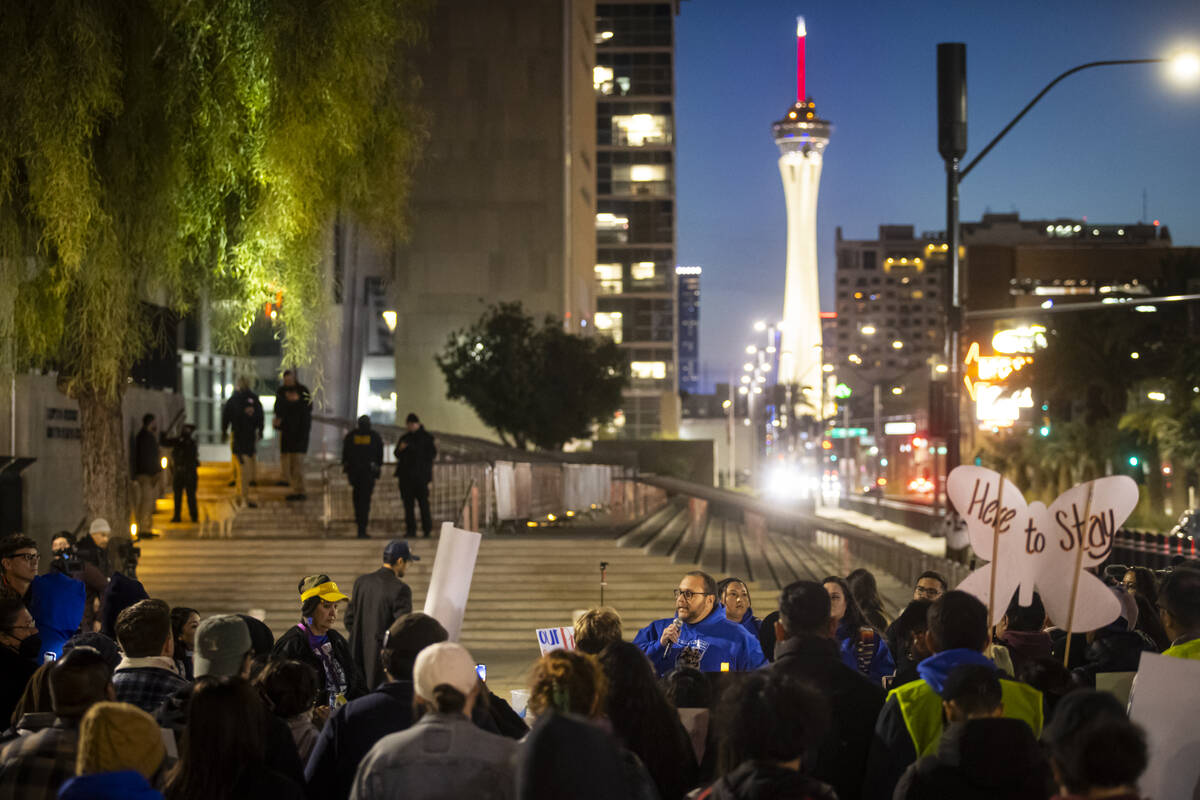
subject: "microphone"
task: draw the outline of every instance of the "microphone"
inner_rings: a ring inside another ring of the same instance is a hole
[[[681,628],[683,622],[682,617],[682,612],[680,612],[670,626],[676,628],[677,630]],[[664,658],[668,655],[672,644],[669,641],[664,647],[661,658]]]

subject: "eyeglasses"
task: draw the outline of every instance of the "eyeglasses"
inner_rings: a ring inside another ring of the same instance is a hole
[[[683,597],[689,604],[695,597],[699,596],[701,597],[714,594],[715,593],[703,592],[698,592],[690,590],[683,590],[677,589],[673,591],[676,599]]]
[[[36,553],[17,553],[13,554],[8,558],[23,558],[30,564],[37,564],[40,560],[40,554],[35,552]]]
[[[914,587],[915,594],[925,597],[936,599],[942,594],[942,590],[938,588],[934,588]]]

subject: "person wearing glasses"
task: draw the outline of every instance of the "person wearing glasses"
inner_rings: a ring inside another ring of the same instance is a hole
[[[39,632],[32,616],[22,603],[20,597],[7,593],[0,596],[0,719],[6,727],[29,679],[38,668],[41,645]]]
[[[0,593],[15,596],[28,605],[30,588],[34,579],[37,575],[40,557],[36,543],[28,537],[18,534],[13,534],[0,541]]]
[[[658,677],[663,676],[677,666],[690,666],[706,672],[743,671],[756,669],[767,664],[757,639],[739,624],[729,621],[718,599],[716,581],[703,571],[693,571],[684,575],[675,591],[675,616],[654,621],[639,631],[633,642],[649,657]]]

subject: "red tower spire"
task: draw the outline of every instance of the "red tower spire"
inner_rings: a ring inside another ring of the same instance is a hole
[[[801,104],[806,101],[805,88],[805,50],[806,28],[803,16],[797,18],[797,25],[796,66],[797,102]]]

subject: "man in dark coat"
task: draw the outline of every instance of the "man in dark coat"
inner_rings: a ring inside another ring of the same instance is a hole
[[[430,537],[432,529],[429,502],[429,485],[432,480],[432,468],[437,452],[433,436],[426,431],[415,413],[408,413],[406,420],[407,433],[400,439],[395,449],[395,454],[397,461],[396,474],[405,508],[406,537],[414,537],[416,533],[414,504],[420,505],[422,528],[425,537]]]
[[[861,795],[862,782],[876,719],[884,703],[885,693],[881,687],[842,662],[838,644],[834,638],[829,595],[821,584],[808,581],[796,581],[783,589],[779,602],[780,617],[776,624],[775,662],[769,669],[803,679],[812,684],[831,703],[831,728],[821,742],[810,775],[831,785],[842,800],[857,800]]]
[[[280,432],[280,444],[281,466],[284,481],[293,491],[285,498],[290,501],[306,499],[303,461],[308,448],[312,421],[312,399],[309,389],[297,381],[294,371],[286,370],[283,374],[283,384],[277,389],[274,410],[274,427]]]
[[[251,389],[247,378],[239,378],[238,388],[225,404],[222,416],[222,436],[232,429],[231,448],[236,465],[241,497],[248,507],[257,507],[249,498],[249,487],[255,480],[256,460],[256,442],[262,438],[264,419],[262,406],[258,396]]]
[[[380,475],[383,458],[383,442],[378,433],[372,430],[369,416],[363,415],[358,420],[358,427],[346,435],[343,442],[342,467],[352,488],[355,517],[358,538],[369,538],[367,532],[372,494],[375,481]]]
[[[183,424],[178,437],[163,437],[163,444],[172,447],[171,461],[172,465],[174,508],[172,522],[181,522],[182,502],[185,493],[190,518],[193,523],[198,522],[198,511],[196,493],[198,482],[198,469],[199,463],[198,446],[192,435],[196,426],[189,424]]]
[[[401,540],[392,540],[384,549],[382,566],[374,572],[358,577],[353,585],[352,596],[345,613],[345,623],[350,635],[349,639],[352,658],[361,668],[366,678],[367,688],[376,688],[384,679],[380,656],[385,632],[396,619],[412,611],[412,590],[402,579],[409,563],[421,559],[411,552],[408,543]]]
[[[152,519],[156,501],[159,493],[159,478],[162,468],[157,431],[157,422],[154,414],[145,414],[142,419],[142,427],[135,438],[134,449],[134,475],[138,490],[138,501],[136,517],[139,535],[152,532]]]

